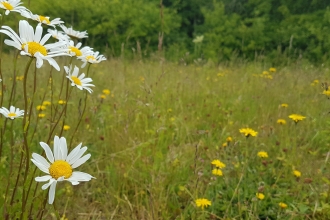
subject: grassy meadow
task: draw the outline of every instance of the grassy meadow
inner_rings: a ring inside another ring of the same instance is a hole
[[[114,59],[90,66],[89,74],[95,86],[93,93],[87,96],[87,107],[77,130],[77,120],[80,116],[85,93],[73,88],[68,104],[64,123],[71,128],[65,131],[58,125],[53,135],[65,135],[70,149],[82,142],[93,156],[78,169],[97,178],[74,187],[68,182],[58,183],[54,205],[43,205],[43,219],[56,219],[55,209],[63,219],[257,219],[330,219],[330,175],[328,169],[329,164],[330,102],[320,86],[330,78],[329,67],[317,67],[300,63],[276,68],[275,72],[268,71],[272,66],[252,62],[248,63],[242,62],[216,65],[209,63],[203,65],[191,64],[186,66],[161,60],[128,61],[119,59]],[[63,107],[57,102],[64,97],[59,95],[66,82],[62,83],[64,72],[52,72],[49,65],[43,65],[36,76],[36,92],[32,99],[36,105],[48,100],[51,104],[45,110],[31,109],[30,114],[36,116],[30,123],[31,152],[42,153],[39,141],[48,142],[52,148],[52,137],[47,136],[55,121],[52,115]],[[16,181],[15,170],[19,165],[22,140],[20,118],[10,122],[2,116],[1,122],[10,124],[10,132],[5,130],[4,139],[3,152],[0,163],[0,182],[10,181],[10,186],[14,186]],[[12,71],[16,58],[11,54],[3,56],[4,102],[13,94],[16,106],[22,106],[22,74],[29,57],[19,57],[16,73]],[[39,184],[33,183],[34,196],[31,205],[44,204],[49,190],[42,191]],[[240,134],[241,128],[250,128],[257,132],[256,136]],[[297,123],[288,117],[294,113],[307,117]],[[33,174],[28,176],[32,179],[43,174],[30,163]],[[32,66],[27,79],[28,85],[33,85],[34,77]],[[15,200],[9,210],[14,213],[21,203]],[[198,206],[195,200],[204,198],[211,203]],[[210,163],[219,159],[224,165],[220,168]],[[60,66],[67,65],[67,59],[62,58],[57,60]],[[0,193],[4,196],[6,188],[1,186]],[[278,123],[278,119],[285,119],[284,124]],[[18,188],[18,195],[24,193]],[[12,94],[13,85],[16,92]],[[41,113],[46,115],[37,118]]]

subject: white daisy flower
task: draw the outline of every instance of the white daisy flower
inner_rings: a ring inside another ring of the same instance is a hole
[[[59,25],[62,29],[69,37],[78,39],[87,38],[88,38],[87,33],[87,31],[80,32],[78,31],[73,30],[72,27],[68,28],[67,27],[63,25]]]
[[[78,42],[77,45],[74,45],[74,43],[71,39],[67,45],[69,47],[67,48],[70,55],[73,56],[79,57],[91,55],[93,53],[92,48],[91,48],[88,46],[82,47],[81,49],[82,43]]]
[[[79,59],[83,62],[84,62],[82,66],[80,67],[84,68],[86,66],[87,62],[92,64],[97,63],[101,63],[99,62],[103,61],[107,59],[102,55],[99,55],[99,52],[97,51],[95,52],[93,52],[93,53],[86,56],[78,57],[78,59]]]
[[[52,37],[60,41],[62,40],[64,41],[68,41],[70,40],[69,35],[68,37],[65,33],[64,35],[64,32],[56,30],[57,29],[49,29],[47,30],[52,36]]]
[[[50,20],[50,17],[38,15],[33,13],[29,11],[26,11],[21,13],[21,15],[25,17],[36,21],[39,22],[40,26],[41,24],[45,24],[49,26],[55,27],[55,25],[58,25],[64,23],[64,22],[63,20],[62,22],[60,18],[56,18],[52,20]]]
[[[27,12],[28,8],[27,10],[24,6],[19,6],[23,3],[19,1],[21,0],[0,0],[0,8],[2,8],[6,10],[5,13],[5,15],[7,15],[12,11],[20,13]]]
[[[54,136],[54,148],[52,152],[49,146],[45,142],[40,142],[41,147],[45,150],[46,158],[47,156],[48,161],[42,156],[36,153],[32,154],[33,159],[30,160],[42,171],[48,175],[43,176],[34,178],[36,182],[48,182],[42,186],[42,190],[47,189],[50,185],[49,193],[49,197],[48,201],[50,205],[53,203],[55,196],[55,191],[57,182],[60,182],[65,180],[71,182],[72,185],[78,185],[80,182],[89,181],[94,177],[89,174],[82,172],[77,171],[73,171],[73,169],[78,167],[87,161],[91,156],[91,154],[88,154],[82,157],[82,156],[88,148],[86,146],[81,148],[82,142],[68,154],[66,139],[63,137]]]
[[[21,51],[21,55],[27,55],[36,58],[36,67],[39,68],[43,65],[43,60],[47,60],[51,66],[53,66],[57,71],[61,70],[57,63],[53,58],[58,56],[69,55],[66,49],[59,49],[67,43],[65,41],[61,41],[54,43],[45,45],[46,41],[51,37],[51,34],[47,34],[42,37],[43,28],[39,24],[36,28],[35,33],[32,26],[25,20],[21,20],[19,23],[19,31],[20,37],[8,26],[2,26],[2,29],[0,29],[0,33],[3,33],[9,36],[12,40],[5,39],[4,43],[14,47]]]
[[[19,108],[14,108],[16,107],[12,106],[8,109],[4,107],[0,108],[0,113],[7,118],[14,119],[20,117],[24,115],[24,110],[20,110]]]
[[[79,68],[75,66],[71,74],[72,67],[70,64],[70,67],[64,66],[65,72],[66,70],[67,76],[66,76],[71,82],[71,86],[76,86],[81,90],[85,89],[86,90],[90,93],[94,90],[88,87],[94,87],[94,85],[89,83],[93,81],[91,78],[85,78],[85,74],[83,73],[78,77]]]

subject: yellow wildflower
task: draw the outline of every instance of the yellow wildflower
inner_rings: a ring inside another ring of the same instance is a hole
[[[325,96],[330,96],[330,90],[324,90],[322,94],[327,95]]]
[[[42,105],[39,105],[35,108],[40,111],[47,109],[46,108],[46,106]]]
[[[263,200],[265,197],[266,196],[262,193],[256,193],[256,197],[260,200]]]
[[[254,131],[253,129],[247,128],[241,128],[243,129],[239,129],[239,132],[243,134],[247,137],[252,136],[254,137],[257,136],[258,132]]]
[[[211,164],[216,166],[216,167],[221,169],[227,166],[219,160],[213,160],[211,163]]]
[[[286,124],[286,121],[283,119],[279,119],[278,118],[277,123],[282,125]]]
[[[58,104],[62,105],[66,103],[67,102],[63,100],[59,100],[58,103]]]
[[[68,125],[64,125],[63,128],[64,131],[66,131],[70,129],[70,126]]]
[[[296,124],[298,121],[301,121],[306,118],[307,117],[305,117],[301,115],[296,114],[292,114],[288,116],[290,117],[288,118],[290,118],[294,121],[295,121]]]
[[[229,137],[226,138],[227,143],[228,142],[232,142],[233,140],[233,138],[229,136]]]
[[[51,104],[51,102],[47,101],[43,101],[42,105],[45,106],[50,106]]]
[[[203,198],[199,199],[196,199],[195,202],[197,207],[201,207],[203,209],[206,207],[211,206],[211,201],[207,199]]]
[[[287,208],[287,204],[286,204],[282,202],[280,202],[279,205],[279,207],[283,209]]]
[[[276,72],[276,68],[272,67],[268,69],[270,70],[268,71],[272,72]]]
[[[294,170],[293,173],[294,176],[298,178],[301,176],[301,172],[297,170]]]
[[[111,93],[109,89],[105,89],[101,92],[103,92],[103,94],[108,95]]]
[[[218,169],[216,168],[212,170],[212,174],[218,176],[223,176],[223,173],[221,169]]]
[[[45,114],[43,113],[41,113],[39,114],[38,115],[39,118],[44,118],[45,116]]]
[[[268,158],[268,153],[264,151],[261,151],[257,153],[258,157],[263,158]]]

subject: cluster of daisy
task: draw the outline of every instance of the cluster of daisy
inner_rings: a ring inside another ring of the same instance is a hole
[[[19,54],[36,58],[36,67],[39,68],[43,65],[43,61],[46,60],[54,68],[59,71],[60,67],[54,59],[54,57],[65,56],[70,56],[75,57],[83,63],[81,68],[85,67],[87,63],[94,64],[106,60],[106,58],[97,51],[93,51],[93,48],[86,46],[82,47],[81,41],[76,44],[73,41],[88,37],[87,31],[80,32],[67,27],[62,24],[65,22],[58,18],[51,20],[50,17],[34,14],[28,9],[22,6],[20,0],[2,0],[0,3],[0,7],[6,10],[5,14],[7,15],[11,12],[18,12],[24,17],[39,22],[34,32],[34,28],[25,20],[19,21],[19,34],[18,34],[8,26],[2,26],[0,32],[11,38],[10,40],[6,39],[4,43],[21,51]],[[71,86],[77,86],[80,90],[85,89],[89,92],[92,92],[91,78],[85,78],[85,74],[83,73],[79,76],[79,68],[68,66],[69,67],[64,67],[67,74],[67,78],[71,81]],[[51,27],[54,29],[49,29],[47,34],[43,35],[43,29],[41,25],[46,25]],[[55,38],[58,42],[46,44],[50,37]],[[60,27],[62,31],[57,30],[56,27]]]
[[[5,25],[1,26],[0,33],[7,35],[11,39],[5,39],[4,43],[19,50],[21,55],[30,57],[36,61],[36,68],[41,68],[45,60],[54,68],[58,71],[61,69],[54,57],[66,56],[75,57],[82,62],[81,68],[84,68],[87,64],[96,64],[107,59],[97,51],[88,46],[83,46],[78,40],[89,37],[86,31],[81,32],[75,30],[71,27],[64,26],[64,22],[59,18],[51,19],[50,17],[34,14],[30,10],[23,6],[21,0],[0,0],[0,8],[5,10],[4,15],[8,15],[12,12],[18,13],[27,20],[19,20],[19,28],[17,33],[10,27]],[[88,181],[95,177],[86,173],[73,170],[87,161],[92,156],[89,154],[84,155],[87,149],[87,147],[80,144],[69,153],[66,140],[64,137],[55,136],[53,152],[45,142],[39,142],[45,152],[46,158],[34,152],[31,160],[45,175],[34,179],[38,182],[48,182],[41,187],[44,190],[49,188],[48,201],[50,205],[54,202],[55,194],[55,190],[57,182],[68,181],[73,185],[77,185],[81,182]],[[83,73],[79,74],[79,67],[70,65],[63,67],[66,73],[66,77],[70,82],[72,87],[76,87],[81,90],[85,90],[90,93],[94,90],[90,88],[95,86],[90,82],[94,81]],[[12,119],[29,116],[30,118],[31,113],[12,106],[8,109],[4,107],[0,108],[0,114],[7,118]],[[47,105],[52,105],[46,101],[36,107],[39,119],[45,117],[44,111]],[[27,21],[29,19],[38,22],[35,28]],[[43,25],[49,26],[48,33],[43,34]],[[52,37],[56,39],[56,43],[46,43]],[[65,105],[66,101],[60,99],[59,104]],[[68,125],[64,125],[63,130],[71,129]],[[25,106],[25,110],[29,109]],[[24,77],[19,80],[24,80]]]

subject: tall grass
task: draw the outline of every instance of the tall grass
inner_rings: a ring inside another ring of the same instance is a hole
[[[80,129],[73,138],[85,142],[93,156],[83,169],[98,179],[72,189],[71,184],[59,186],[56,196],[58,210],[70,219],[272,219],[328,219],[330,214],[328,203],[330,182],[327,170],[329,153],[328,123],[329,101],[318,83],[311,84],[316,78],[320,82],[326,81],[329,70],[324,67],[301,66],[279,67],[275,73],[271,73],[272,79],[261,77],[262,72],[270,68],[257,63],[242,64],[235,67],[206,65],[202,66],[191,65],[181,66],[174,63],[145,61],[146,62],[127,62],[119,60],[113,60],[91,67],[90,73],[96,86],[94,93],[88,99],[88,108]],[[211,163],[216,158],[226,164],[222,176],[213,176]],[[257,137],[246,137],[238,132],[240,128],[250,127],[258,133]],[[203,209],[195,206],[196,198],[206,198],[212,202],[211,206]],[[301,114],[307,118],[296,123],[287,117],[291,114]],[[67,119],[77,117],[77,106],[72,106],[73,111],[68,111]],[[258,158],[257,153],[263,151],[268,152],[269,158]],[[111,90],[111,94],[101,98],[103,88]],[[285,125],[276,124],[279,118],[287,120]],[[47,217],[51,216],[53,211],[46,206]],[[2,169],[6,170],[6,160],[2,157]],[[256,197],[256,193],[262,193],[265,197],[261,200]],[[72,100],[79,99],[78,93],[72,93]],[[294,170],[301,171],[301,176],[297,177],[293,174]],[[60,74],[54,74],[54,81],[60,81]],[[229,136],[234,140],[223,146]],[[280,208],[279,202],[287,204],[287,208]],[[288,103],[287,109],[280,106],[284,103]],[[42,122],[47,127],[47,119]],[[65,134],[70,136],[71,129]]]

